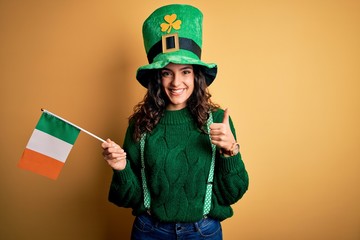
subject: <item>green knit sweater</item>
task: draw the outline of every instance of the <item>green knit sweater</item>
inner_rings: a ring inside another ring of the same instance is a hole
[[[202,218],[206,184],[210,168],[211,158],[211,145],[208,135],[201,132],[196,126],[192,117],[187,109],[175,111],[166,111],[159,123],[151,133],[147,135],[144,156],[147,182],[151,197],[151,215],[162,222],[194,222]],[[207,215],[221,221],[233,215],[231,205],[238,201],[248,189],[248,176],[243,162],[240,153],[235,156],[226,158],[217,152],[215,163],[215,174],[214,179],[211,212]],[[127,164],[125,169],[121,171],[114,171],[109,194],[109,201],[119,206],[133,208],[133,215],[138,215],[145,212],[140,171],[141,167],[140,150],[139,142],[135,142],[132,137],[134,127],[130,124],[127,130],[123,146],[127,154]],[[224,110],[219,110],[213,113],[213,122],[222,122]],[[235,137],[235,130],[230,118],[230,125]]]

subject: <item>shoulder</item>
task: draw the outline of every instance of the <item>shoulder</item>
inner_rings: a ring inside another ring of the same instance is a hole
[[[135,129],[135,122],[132,120],[131,119],[128,123],[128,125],[126,131],[126,138],[128,139],[132,139],[133,137],[133,136]]]

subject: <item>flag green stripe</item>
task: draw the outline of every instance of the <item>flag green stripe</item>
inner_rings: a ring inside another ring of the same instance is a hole
[[[63,121],[52,115],[45,112],[43,112],[37,125],[36,124],[36,129],[42,131],[62,140],[68,143],[73,145],[75,142],[80,132],[81,131],[77,128]]]

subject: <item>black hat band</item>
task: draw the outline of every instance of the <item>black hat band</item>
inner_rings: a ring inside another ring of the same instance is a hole
[[[150,63],[152,63],[154,59],[158,54],[170,52],[177,51],[180,49],[187,50],[192,52],[196,55],[197,55],[200,60],[201,58],[201,49],[198,44],[191,39],[187,38],[180,37],[179,38],[177,34],[169,34],[163,36],[162,40],[159,41],[151,47],[147,55],[148,61]]]

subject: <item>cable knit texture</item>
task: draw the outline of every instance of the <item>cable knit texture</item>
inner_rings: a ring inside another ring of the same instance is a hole
[[[145,164],[147,181],[151,197],[151,214],[160,221],[169,222],[192,222],[200,220],[202,216],[207,178],[209,173],[211,160],[211,147],[209,136],[201,132],[196,126],[187,108],[176,111],[167,111],[154,130],[147,135],[145,147]],[[248,188],[248,177],[240,153],[235,156],[226,158],[217,153],[215,165],[215,171],[211,210],[209,216],[221,221],[232,216],[233,212],[230,206],[241,198]],[[146,211],[144,207],[140,172],[141,166],[139,142],[134,142],[132,138],[133,126],[129,124],[123,147],[127,153],[127,164],[125,169],[121,171],[114,171],[109,194],[109,201],[119,206],[133,208],[133,215],[138,215]],[[223,109],[213,113],[214,122],[221,122],[224,114]],[[235,136],[235,130],[230,118],[230,126]]]

